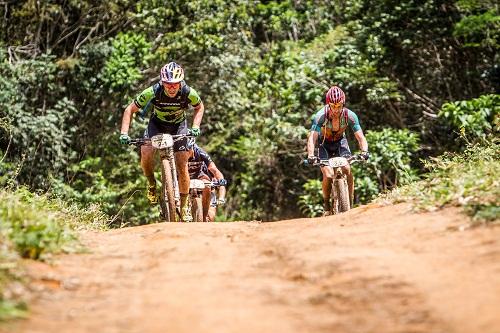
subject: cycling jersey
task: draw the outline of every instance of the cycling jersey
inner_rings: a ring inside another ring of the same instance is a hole
[[[196,144],[194,144],[193,148],[193,156],[188,159],[188,168],[189,174],[192,179],[198,178],[203,175],[208,175],[208,167],[212,161],[211,157],[210,157],[206,151],[201,148]]]
[[[152,119],[155,118],[164,123],[175,124],[181,123],[186,117],[185,112],[191,104],[194,108],[202,102],[197,91],[182,82],[180,89],[175,97],[169,97],[164,90],[162,84],[158,83],[141,92],[134,100],[135,105],[141,109],[147,106],[150,101],[152,101],[148,107],[152,110]]]
[[[334,130],[332,120],[326,119],[326,110],[330,106],[326,105],[317,112],[312,118],[312,124],[311,131],[315,131],[319,133],[319,141],[321,142],[326,141],[331,142],[335,142],[340,140],[344,137],[344,133],[348,126],[350,126],[354,133],[362,129],[361,128],[358,118],[356,114],[347,108],[343,108],[340,117],[338,128]]]

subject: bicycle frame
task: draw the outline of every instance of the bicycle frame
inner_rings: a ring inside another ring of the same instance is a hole
[[[131,140],[130,144],[133,144],[139,146],[150,144],[155,150],[159,151],[162,174],[162,183],[160,199],[160,209],[162,217],[167,221],[175,222],[180,216],[180,194],[173,146],[175,142],[185,137],[192,137],[191,135],[183,134],[176,135],[164,134],[159,134],[147,139],[139,139]]]

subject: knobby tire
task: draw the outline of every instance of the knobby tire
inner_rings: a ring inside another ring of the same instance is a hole
[[[192,199],[192,213],[194,222],[203,222],[203,211],[202,198],[200,197],[196,197]]]
[[[333,189],[336,193],[338,206],[338,213],[346,212],[350,210],[350,207],[349,194],[347,182],[345,178],[340,178],[342,179],[336,179],[334,180]]]
[[[175,222],[176,220],[176,211],[175,198],[174,194],[172,173],[169,161],[167,158],[161,160],[162,168],[161,166],[162,176],[162,188],[160,200],[160,204],[163,216],[166,221]]]

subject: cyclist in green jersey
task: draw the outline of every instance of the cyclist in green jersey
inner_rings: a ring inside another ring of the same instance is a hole
[[[133,113],[143,108],[145,112],[151,106],[151,117],[144,135],[146,139],[158,134],[185,134],[189,132],[186,119],[186,111],[191,105],[194,109],[193,122],[190,132],[194,136],[199,136],[201,123],[204,111],[204,104],[196,91],[184,82],[184,69],[175,62],[170,62],[161,69],[160,82],[144,90],[126,108],[123,115],[121,127],[120,142],[127,145],[130,141],[128,133]],[[188,200],[190,181],[188,170],[188,162],[190,147],[189,139],[185,138],[175,142],[174,147],[176,165],[179,181],[179,190],[181,198],[181,219],[186,222],[192,220]],[[141,166],[149,184],[147,194],[148,200],[153,204],[157,202],[156,185],[154,174],[154,149],[149,145],[142,145],[141,150]]]
[[[334,157],[348,157],[352,155],[345,134],[346,127],[351,127],[355,137],[362,152],[361,155],[366,161],[369,157],[368,148],[368,144],[360,125],[357,115],[350,110],[344,107],[345,101],[345,94],[338,86],[332,86],[328,91],[326,95],[326,105],[315,114],[312,119],[312,126],[308,138],[307,149],[309,163],[314,163],[318,158],[314,153],[315,147],[319,140],[319,159],[324,160]],[[333,174],[333,170],[330,166],[324,165],[320,167],[323,175],[322,186],[324,215],[328,215],[331,209],[330,205],[331,185]],[[352,206],[354,191],[354,180],[349,164],[343,170],[347,175],[351,206]]]

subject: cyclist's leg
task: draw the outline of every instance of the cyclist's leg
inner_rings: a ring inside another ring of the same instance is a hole
[[[322,178],[323,208],[325,213],[329,212],[331,208],[331,204],[330,200],[331,196],[331,189],[332,185],[333,169],[329,166],[325,165],[321,166]],[[329,150],[329,143],[325,142],[319,146],[319,156],[320,160],[326,160],[331,157],[331,153]]]
[[[352,207],[354,196],[354,181],[352,171],[350,166],[348,163],[348,165],[342,168],[345,175],[346,174],[347,176],[347,180],[349,192],[350,202],[351,207]],[[343,137],[340,141],[338,151],[339,156],[347,158],[351,156],[351,152],[348,143],[347,138]]]
[[[147,179],[148,183],[148,187],[147,196],[148,200],[153,204],[157,202],[156,187],[156,182],[154,174],[154,148],[150,145],[142,145],[140,149],[141,149],[140,157],[142,170]],[[149,138],[154,135],[158,134],[158,129],[156,125],[153,121],[150,121],[147,128],[144,133],[144,138]]]
[[[192,219],[188,206],[190,180],[188,168],[188,160],[190,155],[188,141],[187,137],[179,140],[174,143],[174,148],[175,160],[178,178],[179,188],[181,203],[181,212],[183,220]],[[188,131],[186,119],[183,122],[175,126],[175,134],[187,134]]]
[[[155,185],[154,170],[154,148],[150,145],[142,145],[141,148],[140,158],[141,160],[141,166],[150,186]],[[144,138],[150,138],[155,135],[159,133],[159,129],[155,123],[151,120],[148,125],[144,133]]]
[[[181,194],[187,194],[189,191],[189,187],[190,179],[188,169],[189,149],[190,149],[187,138],[182,138],[184,139],[179,140],[174,143],[174,149],[176,166],[179,180],[179,189]],[[187,134],[188,130],[186,121],[184,121],[176,126],[175,134]]]
[[[210,195],[211,191],[210,187],[205,187],[202,194],[203,212],[203,220],[206,221],[207,219],[208,211],[209,209],[211,196]],[[197,179],[199,179],[205,181],[210,181],[210,177],[201,171],[197,177]]]
[[[210,197],[209,208],[207,217],[207,221],[210,222],[214,222],[215,220],[217,205],[217,194],[215,189],[214,189],[210,191]]]

